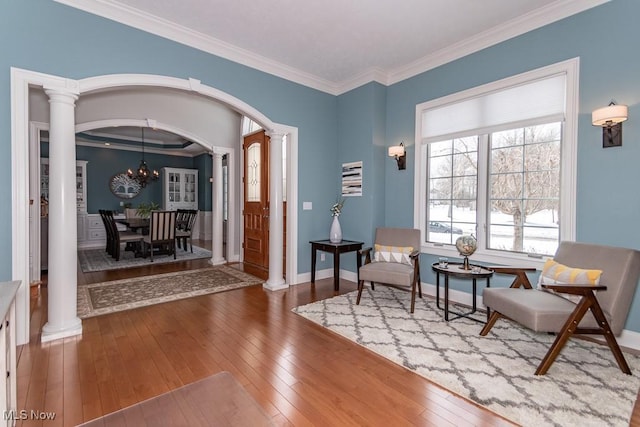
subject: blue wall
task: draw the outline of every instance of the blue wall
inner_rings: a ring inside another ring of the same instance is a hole
[[[80,146],[76,146],[76,157],[80,160],[87,160],[87,213],[97,213],[99,209],[109,209],[123,211],[119,201],[130,202],[134,208],[144,202],[154,202],[162,206],[162,177],[159,181],[150,183],[133,199],[121,199],[117,197],[110,191],[109,184],[111,178],[114,174],[124,172],[129,168],[135,169],[141,160],[141,153]],[[155,169],[162,173],[161,167],[195,168],[192,158],[187,157],[169,156],[150,153],[145,153],[145,159],[150,168]]]
[[[570,58],[580,57],[580,76],[578,146],[577,238],[581,241],[640,248],[637,216],[640,212],[640,169],[636,166],[640,155],[640,60],[636,46],[640,33],[637,18],[640,14],[640,2],[633,0],[616,0],[473,54],[388,87],[372,83],[339,96],[332,96],[104,19],[46,0],[31,0],[27,2],[9,2],[0,15],[0,37],[3,53],[0,57],[0,86],[9,94],[9,66],[77,79],[113,73],[146,73],[199,79],[205,84],[231,94],[256,108],[273,121],[299,127],[299,237],[299,272],[309,272],[309,241],[327,236],[331,218],[328,210],[340,190],[340,167],[343,162],[362,160],[364,164],[363,197],[348,199],[341,219],[345,238],[359,239],[371,244],[374,228],[379,225],[413,227],[413,203],[415,108],[416,104]],[[603,150],[601,146],[601,130],[590,125],[590,114],[593,109],[607,105],[611,99],[629,106],[629,120],[624,123],[623,147]],[[0,180],[11,180],[10,145],[10,99],[5,95],[0,103]],[[386,147],[402,141],[408,146],[406,171],[398,171],[394,161],[386,156]],[[11,254],[9,244],[0,247],[0,281],[10,278]],[[640,295],[636,295],[626,328],[640,332]],[[11,236],[11,221],[1,221],[0,239],[9,243]],[[10,218],[12,208],[6,203],[0,206],[0,217]],[[0,191],[1,200],[11,200],[10,186],[2,186]],[[432,284],[435,278],[423,267],[423,280]],[[302,211],[303,201],[313,201],[313,210]],[[427,266],[434,258],[425,254],[421,260]],[[328,260],[318,268],[329,268]]]
[[[114,174],[126,172],[128,168],[134,169],[139,165],[141,158],[141,153],[135,152],[76,145],[76,160],[87,160],[87,212],[91,214],[97,213],[99,209],[105,209],[119,211],[124,210],[120,203],[131,203],[132,207],[136,207],[142,203],[154,202],[162,206],[162,177],[159,181],[149,183],[137,196],[131,199],[122,199],[117,197],[110,191],[109,184]],[[145,153],[145,159],[150,168],[160,171],[162,167],[169,167],[198,169],[200,165],[196,163],[196,158],[163,155],[151,153]],[[41,146],[41,157],[48,157],[48,144],[44,143]],[[211,190],[210,184],[207,182],[210,194]]]
[[[338,127],[340,144],[338,154],[339,163],[336,167],[339,178],[342,163],[363,161],[362,196],[345,198],[345,204],[340,219],[344,239],[364,241],[366,246],[371,246],[376,228],[385,224],[385,201],[384,180],[387,161],[384,155],[386,148],[385,132],[386,120],[386,88],[378,83],[370,83],[338,96]],[[345,260],[342,268],[355,270],[355,253],[341,255]],[[336,196],[340,196],[341,182],[337,183]],[[390,161],[389,165],[393,166],[396,162]]]
[[[327,236],[331,218],[327,210],[335,197],[337,177],[327,181],[317,178],[336,168],[337,150],[336,97],[247,67],[126,26],[47,0],[4,3],[0,16],[0,36],[2,51],[0,58],[0,86],[5,94],[0,102],[0,178],[11,183],[11,151],[10,66],[75,79],[118,73],[144,73],[198,79],[204,84],[225,92],[251,105],[275,122],[294,126],[299,129],[298,164],[301,177],[298,184],[301,200],[313,201],[314,210],[302,212],[300,207],[298,244],[300,248],[300,271],[309,271],[309,240]],[[11,279],[11,206],[6,202],[0,208],[0,238],[7,243],[0,248],[0,280]],[[11,200],[11,186],[0,187],[0,199]],[[140,161],[134,156],[125,163]],[[156,159],[149,156],[149,164],[155,164]]]
[[[447,64],[391,86],[387,90],[387,139],[389,143],[401,140],[413,141],[415,129],[415,105],[420,103],[533,69],[576,57],[580,57],[577,199],[577,240],[640,249],[640,234],[638,218],[640,214],[640,192],[637,184],[640,180],[640,169],[637,165],[640,158],[640,59],[637,53],[637,42],[640,38],[640,26],[636,23],[640,13],[640,2],[633,0],[616,0]],[[407,172],[402,174],[388,166],[386,172],[386,220],[388,225],[413,227],[413,157],[409,151]],[[607,105],[612,100],[629,106],[629,120],[623,124],[623,147],[602,149],[602,130],[591,125],[591,110]],[[625,328],[640,332],[640,292],[637,293]],[[423,268],[423,281],[434,283],[435,279],[429,268]],[[422,255],[422,264],[428,266],[435,260],[433,256]],[[468,285],[458,288],[469,291]]]

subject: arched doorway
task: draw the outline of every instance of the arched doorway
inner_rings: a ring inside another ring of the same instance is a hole
[[[297,269],[297,243],[295,239],[297,227],[297,214],[294,209],[297,203],[297,129],[275,123],[259,111],[235,97],[211,87],[203,85],[196,79],[181,79],[163,76],[128,74],[93,77],[77,81],[15,68],[11,68],[12,102],[12,256],[12,279],[22,281],[17,297],[16,312],[17,343],[23,344],[29,341],[29,217],[30,211],[28,186],[29,178],[29,87],[33,86],[62,91],[77,96],[111,88],[142,87],[156,87],[176,89],[193,93],[198,96],[206,96],[221,102],[258,123],[273,134],[288,135],[287,181],[293,184],[288,189],[289,211],[287,215],[291,230],[286,241],[288,263],[286,271],[287,278],[293,283]],[[270,278],[264,286],[268,289],[278,289],[288,286],[283,280]],[[65,337],[63,332],[52,339]]]

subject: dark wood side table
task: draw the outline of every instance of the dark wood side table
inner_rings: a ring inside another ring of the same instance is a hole
[[[493,274],[493,271],[486,268],[480,268],[480,272],[472,272],[472,270],[465,270],[461,268],[463,264],[457,263],[449,263],[447,267],[440,267],[438,261],[432,265],[432,269],[436,272],[436,297],[437,307],[441,310],[439,297],[440,291],[440,274],[444,275],[444,313],[445,321],[453,320],[462,317],[482,323],[482,321],[470,316],[472,314],[476,312],[477,305],[476,301],[477,279],[486,279],[486,288],[490,287],[490,278]],[[449,276],[464,279],[472,279],[472,310],[466,313],[450,312],[457,316],[449,319]],[[487,309],[487,321],[490,314],[489,309]]]
[[[334,290],[338,291],[339,287],[340,254],[344,253],[357,251],[362,249],[364,242],[344,240],[338,243],[333,243],[329,240],[317,240],[315,241],[310,241],[311,247],[311,283],[315,283],[316,263],[316,256],[318,250],[331,253],[333,254],[334,274]],[[359,274],[359,269],[361,265],[361,261],[360,257],[357,257],[357,274]]]

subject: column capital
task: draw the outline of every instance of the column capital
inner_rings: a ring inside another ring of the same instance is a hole
[[[282,140],[286,132],[281,131],[276,129],[272,129],[270,130],[265,130],[266,135],[270,137],[273,141],[273,139],[278,139]]]
[[[45,88],[45,92],[49,98],[49,103],[53,102],[57,102],[70,105],[75,107],[75,102],[79,96],[75,93],[66,90],[62,90],[58,88],[54,88],[48,89]]]
[[[76,95],[76,99],[80,93],[80,89],[79,82],[75,80],[65,79],[60,81],[45,83],[42,88],[48,93],[49,91],[56,92],[62,94],[66,93],[72,95]]]

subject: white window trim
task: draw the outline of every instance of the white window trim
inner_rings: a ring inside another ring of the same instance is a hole
[[[561,186],[560,209],[560,218],[562,226],[560,232],[560,241],[574,241],[576,230],[577,149],[578,104],[579,92],[579,58],[572,59],[510,77],[420,104],[416,106],[415,148],[414,223],[414,227],[421,230],[421,252],[437,256],[460,257],[454,246],[426,242],[426,225],[427,209],[424,196],[427,192],[427,143],[422,137],[422,114],[424,110],[455,102],[537,79],[560,73],[566,74],[566,101],[565,120],[563,127],[561,155],[562,161],[560,174]],[[479,248],[473,256],[475,261],[505,265],[514,265],[541,268],[546,258],[536,258],[523,254]],[[487,202],[482,200],[483,205]]]

